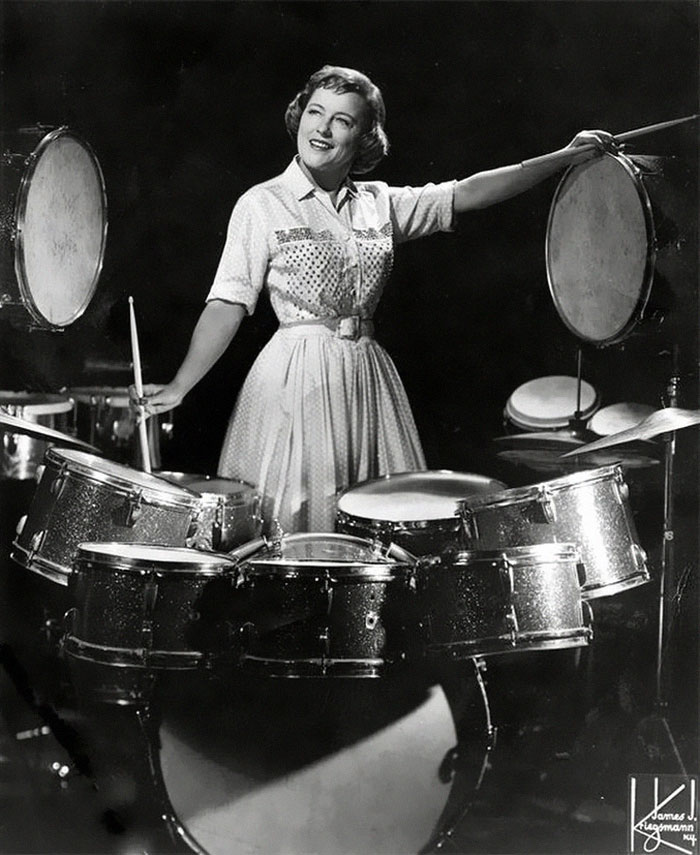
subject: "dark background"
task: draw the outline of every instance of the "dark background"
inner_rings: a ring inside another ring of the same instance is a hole
[[[283,170],[294,152],[282,120],[287,103],[312,71],[327,62],[364,69],[384,89],[392,153],[369,177],[410,185],[462,176],[559,148],[583,127],[621,131],[697,112],[698,6],[691,2],[362,2],[338,3],[2,2],[2,124],[5,131],[32,124],[67,125],[93,146],[106,178],[109,227],[103,272],[87,312],[62,333],[20,331],[0,318],[3,345],[0,388],[51,392],[70,385],[124,385],[131,379],[128,371],[89,369],[96,362],[129,363],[128,294],[135,299],[145,382],[167,383],[179,364],[216,268],[231,207],[242,190]],[[378,338],[393,356],[412,402],[431,468],[489,469],[489,440],[503,433],[502,414],[507,397],[523,382],[541,376],[576,373],[577,347],[583,347],[583,376],[601,392],[603,405],[629,399],[658,406],[671,368],[669,353],[675,343],[688,366],[681,388],[681,405],[696,406],[695,281],[673,282],[688,326],[670,336],[647,332],[604,350],[577,340],[558,317],[548,290],[544,252],[548,213],[558,176],[517,199],[461,218],[457,235],[439,235],[399,248],[392,282],[378,313]],[[187,471],[214,471],[228,415],[250,363],[276,326],[265,299],[228,352],[175,415],[176,431],[163,463]],[[628,152],[681,156],[695,164],[695,124],[640,139]]]

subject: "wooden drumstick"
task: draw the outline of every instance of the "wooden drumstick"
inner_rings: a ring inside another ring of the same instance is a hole
[[[597,147],[593,144],[586,144],[572,149],[567,147],[550,153],[521,162],[520,166],[525,168],[554,162],[570,157],[573,153],[578,154],[593,150]],[[668,128],[675,125],[696,120],[700,114],[695,114],[684,118],[657,123],[614,135],[615,141],[623,141]]]
[[[140,356],[136,323],[133,297],[129,296],[131,341],[134,379],[135,388],[139,399],[143,398],[143,391]],[[139,423],[139,435],[142,455],[143,467],[144,471],[149,473],[152,471],[151,467],[150,452],[148,442],[145,407],[139,403],[140,416]]]

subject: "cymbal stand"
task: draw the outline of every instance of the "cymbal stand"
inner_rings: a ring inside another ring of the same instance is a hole
[[[641,723],[640,728],[647,732],[643,725],[648,724],[663,735],[682,774],[687,777],[686,770],[671,731],[666,715],[668,704],[664,694],[663,663],[665,642],[667,585],[674,568],[674,474],[676,450],[676,432],[674,431],[667,436],[665,446],[664,471],[663,524],[658,598],[658,619],[656,656],[654,713]],[[672,407],[678,406],[678,390],[680,379],[678,374],[675,370],[668,383],[667,390],[668,399],[667,406]],[[660,747],[657,741],[653,745],[656,755],[660,754]],[[651,743],[640,734],[640,738],[646,744]]]
[[[572,417],[569,421],[569,427],[574,435],[579,434],[585,430],[585,424],[582,418],[581,404],[582,390],[582,349],[580,345],[577,349],[576,398],[576,408]]]

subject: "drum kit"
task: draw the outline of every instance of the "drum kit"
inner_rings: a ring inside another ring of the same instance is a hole
[[[635,528],[625,471],[665,463],[667,503],[662,554],[660,624],[663,635],[663,584],[671,554],[674,432],[700,423],[700,410],[679,409],[675,392],[664,409],[625,403],[602,407],[599,392],[582,378],[580,350],[578,375],[532,379],[515,390],[504,406],[506,435],[495,439],[499,458],[558,476],[515,489],[487,475],[441,470],[395,473],[351,485],[338,493],[335,532],[284,533],[274,523],[264,535],[257,487],[242,481],[161,469],[159,439],[173,428],[135,412],[125,387],[78,387],[56,396],[0,392],[3,477],[37,481],[29,507],[18,523],[10,557],[60,591],[56,655],[67,662],[76,688],[85,703],[134,710],[143,725],[152,780],[169,833],[191,851],[218,854],[233,833],[257,846],[270,809],[241,796],[239,780],[226,783],[242,806],[233,830],[207,829],[206,811],[188,810],[182,790],[186,753],[158,704],[159,683],[169,675],[205,675],[222,680],[339,687],[390,684],[402,675],[439,673],[454,666],[472,668],[483,698],[488,752],[496,742],[482,674],[491,658],[530,652],[586,648],[593,637],[593,603],[650,582],[647,558]],[[567,170],[554,197],[547,230],[547,272],[554,303],[566,326],[580,339],[597,347],[615,345],[673,308],[679,297],[661,287],[684,279],[689,263],[683,247],[692,239],[669,185],[678,181],[676,164],[615,153]],[[5,157],[4,167],[18,174],[14,274],[18,295],[2,295],[2,304],[31,317],[31,324],[58,331],[84,311],[99,276],[106,232],[104,184],[91,149],[66,128],[23,135],[14,148],[34,146],[30,157]],[[358,758],[403,752],[418,758],[427,733],[445,751],[456,735],[437,677],[429,693],[388,727],[357,743]],[[40,211],[67,199],[66,174],[80,177],[76,203],[63,216],[83,219],[84,245],[71,249],[70,272],[61,267],[69,250],[45,256]],[[351,789],[347,763],[307,766],[305,787],[318,794],[344,780],[343,795]],[[396,791],[400,769],[390,778],[376,776],[374,799]],[[291,797],[295,769],[274,797],[278,805]],[[415,800],[404,798],[387,805],[388,815],[408,805],[417,816]],[[338,841],[319,834],[320,851],[335,851]],[[142,393],[137,346],[134,361],[137,392]],[[418,849],[422,825],[405,847]],[[366,851],[381,851],[382,840],[372,839]],[[74,262],[82,273],[68,288]],[[359,823],[341,832],[352,840]],[[309,805],[289,806],[304,817]],[[665,436],[663,456],[654,440]],[[298,851],[311,847],[307,836]]]

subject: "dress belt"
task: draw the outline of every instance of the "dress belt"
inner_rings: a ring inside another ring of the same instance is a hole
[[[324,326],[336,332],[337,336],[345,339],[356,340],[363,336],[373,336],[374,332],[374,325],[372,320],[362,318],[358,315],[353,315],[349,316],[312,319],[280,323],[280,329],[297,327],[307,325],[319,325]]]

